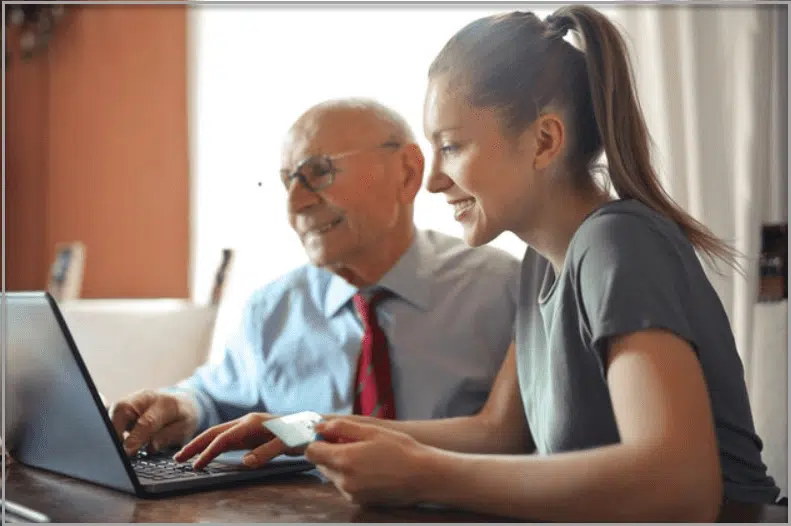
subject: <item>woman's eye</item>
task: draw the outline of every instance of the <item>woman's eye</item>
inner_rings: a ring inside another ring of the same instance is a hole
[[[440,152],[444,154],[450,153],[456,150],[457,146],[454,144],[445,144],[447,145],[442,145],[439,149]]]

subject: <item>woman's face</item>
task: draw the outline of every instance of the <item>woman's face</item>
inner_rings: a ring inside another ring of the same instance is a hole
[[[541,194],[542,178],[538,176],[535,167],[539,146],[532,126],[514,138],[504,135],[499,113],[495,109],[475,107],[469,104],[463,94],[449,86],[447,79],[441,76],[430,80],[424,108],[424,128],[426,136],[432,145],[434,154],[431,168],[427,182],[427,189],[433,193],[443,193],[451,206],[455,219],[463,225],[465,241],[472,246],[485,245],[507,229],[521,235],[536,210],[537,197]]]

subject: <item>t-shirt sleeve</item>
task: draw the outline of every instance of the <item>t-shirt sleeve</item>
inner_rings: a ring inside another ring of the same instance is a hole
[[[605,370],[607,346],[611,338],[649,329],[661,329],[671,332],[687,341],[695,348],[696,344],[685,310],[686,279],[680,249],[669,236],[645,219],[628,215],[609,215],[590,219],[579,233],[581,237],[575,241],[575,248],[570,253],[576,286],[577,304],[591,339],[591,345]]]

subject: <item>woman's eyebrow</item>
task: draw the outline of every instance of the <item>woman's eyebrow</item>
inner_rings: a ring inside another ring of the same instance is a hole
[[[441,128],[435,131],[431,135],[433,139],[437,139],[443,133],[450,131],[456,131],[462,129],[462,126],[446,126],[448,127]]]

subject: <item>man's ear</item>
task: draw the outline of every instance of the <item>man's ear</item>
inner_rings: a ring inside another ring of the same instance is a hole
[[[564,122],[559,114],[555,113],[547,113],[539,116],[529,129],[533,133],[533,137],[536,147],[536,153],[534,161],[534,170],[540,170],[545,169],[553,163],[559,156],[566,139]]]
[[[413,143],[408,143],[401,147],[400,151],[398,152],[402,176],[400,193],[405,204],[412,204],[422,185],[425,163],[425,158],[419,146]]]

